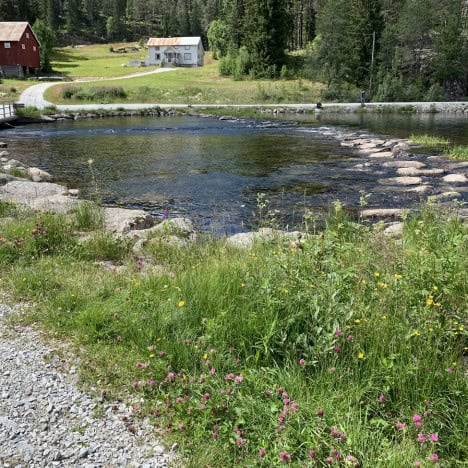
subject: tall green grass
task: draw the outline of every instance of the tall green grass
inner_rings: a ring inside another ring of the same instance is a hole
[[[442,466],[463,466],[468,454],[466,444],[467,384],[465,375],[467,283],[467,228],[454,214],[428,206],[406,219],[402,239],[387,238],[379,229],[348,221],[336,207],[322,233],[306,235],[300,245],[280,238],[243,250],[212,238],[189,247],[175,247],[153,240],[139,260],[128,254],[128,245],[109,246],[113,261],[125,264],[125,272],[104,271],[93,262],[93,249],[78,243],[72,232],[63,228],[64,218],[21,219],[0,224],[0,274],[4,284],[19,297],[40,304],[34,318],[85,347],[83,372],[94,386],[105,386],[110,394],[131,391],[142,400],[133,410],[152,419],[168,440],[176,440],[188,466],[328,466],[404,467],[419,461],[425,466],[433,466],[436,455]],[[39,222],[55,234],[60,226],[64,236],[53,241],[54,249],[31,248],[35,241],[30,230]],[[151,274],[141,266],[157,264],[157,273]],[[22,238],[22,249],[15,251],[17,239]],[[98,242],[116,242],[105,237]]]

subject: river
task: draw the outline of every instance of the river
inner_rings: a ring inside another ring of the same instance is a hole
[[[27,125],[4,131],[2,138],[8,140],[10,155],[28,165],[42,168],[53,174],[56,181],[64,183],[71,188],[80,188],[86,197],[94,196],[95,187],[88,160],[93,159],[92,167],[99,196],[105,204],[145,209],[159,218],[167,208],[170,216],[187,216],[193,219],[201,229],[218,233],[231,233],[251,229],[257,221],[257,195],[264,192],[270,203],[269,208],[283,224],[293,225],[300,221],[305,208],[318,212],[329,207],[333,200],[339,199],[350,209],[359,207],[359,190],[370,192],[369,206],[411,206],[419,202],[419,196],[391,195],[377,187],[376,175],[352,170],[362,158],[350,149],[341,147],[338,140],[330,134],[329,129],[344,128],[366,130],[384,136],[408,137],[412,133],[428,133],[447,137],[459,144],[468,144],[468,116],[427,115],[323,114],[318,121],[314,116],[302,116],[295,122],[268,119],[262,120],[243,119],[228,121],[215,118],[178,116],[160,118],[150,117],[110,118],[95,120],[65,121],[48,124]]]

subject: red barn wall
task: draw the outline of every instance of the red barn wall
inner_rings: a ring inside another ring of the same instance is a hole
[[[30,27],[28,26],[23,33],[23,34],[19,42],[10,42],[10,48],[5,48],[5,43],[0,41],[0,65],[19,65],[34,68],[40,68],[40,47]]]

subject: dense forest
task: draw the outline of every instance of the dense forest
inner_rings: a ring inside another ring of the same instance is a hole
[[[237,78],[300,77],[324,81],[328,86],[324,98],[346,99],[346,94],[357,87],[366,90],[368,96],[378,100],[416,100],[459,99],[467,96],[468,68],[468,0],[0,0],[0,21],[27,20],[38,28],[40,37],[60,44],[103,41],[144,40],[149,36],[202,35],[205,44],[220,61],[220,72]]]

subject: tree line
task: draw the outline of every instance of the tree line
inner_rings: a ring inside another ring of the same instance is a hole
[[[247,75],[253,78],[298,76],[324,81],[327,85],[324,98],[344,99],[357,88],[366,90],[367,96],[381,100],[456,99],[467,95],[468,69],[468,0],[0,0],[0,20],[27,20],[33,24],[37,21],[42,34],[46,31],[61,42],[143,40],[150,36],[202,36],[205,46],[211,48],[215,57],[219,59],[221,72],[239,79]]]

